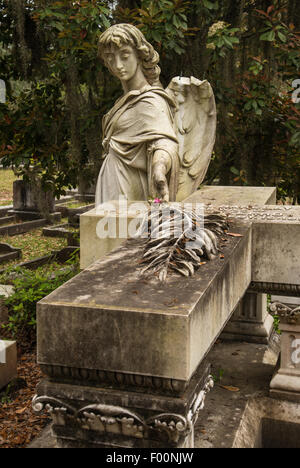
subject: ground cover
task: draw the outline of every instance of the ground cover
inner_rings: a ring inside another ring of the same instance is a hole
[[[37,229],[21,235],[11,236],[0,236],[0,243],[7,243],[16,248],[22,249],[22,259],[15,260],[11,262],[5,264],[5,268],[27,261],[50,254],[54,250],[59,250],[63,248],[67,245],[66,239],[62,238],[56,238],[46,237],[42,235],[42,229]]]
[[[7,170],[2,169],[1,171],[0,169],[0,206],[2,206],[7,205],[12,203],[13,195],[13,182],[18,179],[17,178],[14,174],[12,170],[6,169]]]
[[[35,350],[33,350],[18,356],[18,378],[7,387],[0,395],[0,448],[25,448],[41,431],[49,421],[46,415],[35,415],[32,410],[31,403],[36,387],[42,376],[39,366],[36,363],[36,355]]]
[[[79,202],[81,201],[75,202],[76,201],[72,202],[72,201],[68,203],[67,202],[66,206],[71,209],[81,208],[81,207],[90,205],[92,203],[90,202]]]

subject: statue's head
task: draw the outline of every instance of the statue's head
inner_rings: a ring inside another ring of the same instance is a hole
[[[135,26],[128,24],[118,24],[109,28],[100,36],[99,43],[99,55],[103,60],[106,66],[111,70],[110,62],[114,57],[117,51],[121,49],[124,50],[124,54],[130,57],[130,54],[134,54],[148,83],[153,86],[161,84],[159,82],[160,69],[158,65],[159,59],[159,55],[150,43],[146,41],[144,35]]]

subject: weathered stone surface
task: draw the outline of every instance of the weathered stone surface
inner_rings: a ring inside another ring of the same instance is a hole
[[[224,206],[217,207],[213,206],[205,208],[207,212],[218,211],[228,216],[232,219],[251,223],[253,232],[252,241],[252,282],[271,284],[300,285],[300,272],[298,266],[298,258],[300,258],[300,243],[296,241],[300,236],[300,206],[273,206],[269,205],[265,207],[257,206],[250,206],[246,207],[238,206]],[[280,288],[271,287],[269,291],[266,286],[266,292],[270,292],[275,291],[279,293]],[[284,287],[281,291],[285,292]]]
[[[16,342],[0,340],[0,390],[10,383],[17,375],[17,353]]]
[[[296,318],[288,319],[280,318],[281,342],[281,355],[280,364],[274,375],[270,385],[270,394],[272,397],[291,401],[300,402],[300,318]]]
[[[0,217],[0,226],[8,224],[15,222],[16,222],[16,217],[13,215],[10,216]]]
[[[3,263],[8,262],[6,261],[17,259],[21,257],[22,253],[21,249],[18,249],[13,247],[8,244],[4,243],[0,243],[0,264]]]
[[[147,210],[148,204],[145,202],[124,202],[120,204],[116,201],[113,201],[109,203],[113,209],[108,210],[108,203],[81,215],[80,218],[80,263],[81,269],[85,269],[96,261],[122,244],[128,237],[128,228],[131,223],[135,223],[137,216]],[[107,237],[100,237],[102,229],[101,223],[104,223],[103,229],[108,232]],[[106,219],[107,223],[102,222]]]
[[[283,222],[270,223],[256,222],[253,225],[253,242],[252,265],[252,280],[257,282],[261,281],[275,283],[300,284],[300,271],[299,267],[300,249],[300,222],[296,223],[286,220]]]
[[[266,294],[246,293],[246,294],[235,311],[232,318],[221,335],[221,339],[240,341],[244,340],[250,342],[267,344],[269,341],[273,327],[273,317],[268,313],[267,306],[267,298]]]
[[[148,206],[145,202],[125,202],[120,204],[116,201],[110,201],[114,209],[105,212],[103,207],[99,207],[80,216],[80,257],[81,269],[85,269],[99,259],[122,244],[129,235],[119,236],[121,226],[123,232],[128,233],[128,227],[136,218],[139,213]],[[205,186],[185,200],[185,203],[200,203],[218,206],[225,204],[231,206],[236,204],[243,206],[264,205],[272,203],[276,204],[276,188],[258,187],[229,187]],[[116,234],[112,233],[114,237],[100,238],[96,231],[98,223],[106,216],[111,227],[111,231],[114,231],[114,224]]]
[[[29,184],[22,180],[16,180],[13,184],[13,204],[14,210],[35,211],[39,211],[36,195],[32,188]],[[49,208],[50,212],[54,211],[55,201],[52,191],[44,192],[41,191],[38,196],[44,198],[44,202]]]
[[[295,297],[276,295],[272,295],[271,298],[271,302],[280,302],[287,305],[292,308],[297,308],[295,307],[300,306],[300,297]]]
[[[187,198],[184,202],[193,202],[215,205],[217,206],[222,205],[239,205],[243,206],[254,205],[276,205],[276,187],[249,187],[227,186],[203,186],[202,188]]]
[[[188,381],[199,364],[230,317],[232,312],[246,291],[251,279],[251,233],[249,227],[244,225],[237,225],[233,228],[236,233],[240,233],[243,237],[230,237],[223,250],[224,259],[216,259],[202,266],[194,277],[187,278],[172,274],[163,286],[154,278],[147,281],[139,277],[139,249],[133,244],[115,251],[86,270],[43,300],[38,305],[38,360],[40,364],[86,369],[94,369],[145,375]]]

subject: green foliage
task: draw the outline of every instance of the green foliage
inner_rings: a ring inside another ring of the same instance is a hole
[[[1,282],[12,284],[15,290],[14,294],[5,300],[5,304],[8,309],[9,317],[9,322],[3,326],[15,337],[21,334],[31,338],[36,328],[36,303],[45,297],[74,276],[79,273],[78,257],[73,257],[68,263],[66,267],[62,267],[61,265],[53,264],[47,267],[41,267],[34,271],[28,270],[20,267],[8,269],[1,277]]]
[[[272,315],[274,320],[273,324],[275,332],[279,335],[281,334],[280,325],[280,317],[277,315],[270,314]],[[270,313],[271,295],[268,294],[267,297],[267,309],[268,313]]]
[[[108,107],[107,102],[103,97],[106,91],[101,74],[103,66],[97,59],[97,44],[98,36],[109,24],[107,2],[91,1],[72,2],[68,0],[57,2],[25,1],[23,15],[26,24],[30,24],[30,31],[23,30],[18,24],[20,15],[8,1],[0,0],[0,7],[6,20],[0,29],[0,50],[4,51],[0,59],[0,67],[9,61],[6,74],[2,77],[9,83],[7,103],[0,105],[0,156],[6,166],[13,165],[20,175],[34,182],[39,181],[44,190],[53,190],[56,196],[63,194],[65,187],[76,187],[80,178],[91,180],[99,170],[100,163],[101,131],[101,117]],[[24,59],[23,55],[18,62],[17,58],[26,47],[29,51]],[[8,43],[5,32],[9,32],[11,40],[14,44]],[[28,32],[32,35],[31,39],[32,43],[28,44]],[[94,170],[90,171],[90,163],[94,165]],[[38,51],[36,41],[40,44]]]
[[[281,333],[280,326],[280,317],[277,315],[273,315],[274,323],[274,329],[277,334],[281,335],[282,331]]]
[[[239,44],[239,39],[235,34],[239,32],[239,28],[234,28],[230,27],[230,25],[223,22],[217,22],[212,25],[208,32],[207,45],[206,44],[207,49],[211,49],[214,50],[213,58],[215,61],[220,57],[225,58],[227,49],[233,49],[236,44]]]
[[[111,24],[118,22],[129,22],[137,25],[160,53],[163,85],[167,85],[173,76],[183,74],[210,80],[216,93],[219,121],[218,136],[214,158],[209,171],[207,183],[255,185],[277,185],[280,198],[299,202],[300,192],[300,125],[299,104],[292,102],[292,83],[299,77],[300,61],[299,21],[297,0],[274,0],[266,4],[264,0],[237,2],[213,0],[120,0],[116,1],[84,0],[73,2],[69,0],[54,1],[46,0],[0,0],[0,60],[1,78],[7,82],[8,103],[0,105],[0,153],[6,165],[13,163],[23,176],[40,178],[43,188],[54,188],[58,196],[66,186],[75,186],[78,182],[95,179],[100,167],[101,155],[101,119],[121,92],[118,82],[112,78],[97,57],[97,43],[99,34]],[[229,169],[235,167],[236,174]]]
[[[236,50],[230,65],[230,75],[235,77],[235,89],[227,84],[218,79],[216,87],[218,87],[217,96],[219,107],[224,111],[219,120],[224,134],[219,137],[214,164],[221,175],[221,184],[236,183],[240,185],[277,185],[279,198],[283,200],[290,198],[293,203],[300,202],[300,152],[299,137],[300,121],[299,104],[292,103],[292,82],[299,74],[299,58],[300,37],[296,32],[293,23],[287,24],[283,22],[285,10],[274,5],[266,11],[254,11],[256,24],[251,30],[242,25],[240,39],[245,44],[251,39],[249,46],[256,49],[257,55],[241,54]],[[214,72],[219,71],[218,62]],[[228,63],[224,64],[225,70],[228,70]],[[233,167],[235,171],[227,171]]]
[[[215,383],[219,383],[221,382],[225,372],[225,370],[221,368],[220,368],[218,369],[217,370],[217,374],[215,375],[214,373],[213,378],[213,379]]]
[[[72,166],[70,159],[66,158],[68,128],[66,120],[65,107],[59,88],[58,78],[53,76],[46,81],[33,82],[11,98],[7,104],[0,105],[0,137],[3,143],[0,149],[0,156],[5,167],[13,166],[17,171],[18,175],[29,181],[36,177],[41,179],[43,187],[47,190],[52,190],[57,196],[64,192],[63,187],[71,184],[76,185],[76,168]]]
[[[5,388],[4,390],[0,392],[0,401],[2,405],[11,403],[12,400],[10,395],[11,393],[11,389],[12,385],[10,382]]]
[[[187,14],[190,2],[177,0],[142,0],[140,8],[131,10],[119,7],[117,10],[117,19],[121,21],[130,22],[140,28],[147,38],[163,55],[169,52],[174,52],[179,55],[184,53],[186,44],[185,36],[192,31],[188,27],[188,21]]]

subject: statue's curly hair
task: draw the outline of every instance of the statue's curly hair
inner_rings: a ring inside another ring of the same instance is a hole
[[[152,46],[145,38],[141,31],[133,25],[122,23],[110,27],[103,33],[101,35],[99,39],[99,55],[105,63],[105,58],[104,53],[105,49],[112,45],[119,47],[123,45],[130,45],[137,51],[138,57],[141,61],[143,73],[146,79],[151,86],[160,86],[159,76],[161,71],[158,65],[159,59],[159,55]]]

